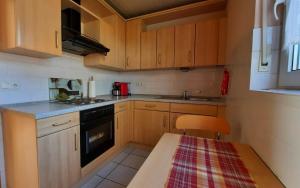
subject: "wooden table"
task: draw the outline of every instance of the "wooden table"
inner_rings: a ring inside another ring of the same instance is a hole
[[[178,144],[180,139],[180,135],[174,134],[166,133],[160,140],[151,153],[147,159],[137,173],[127,188],[162,188],[166,182],[168,178],[169,173],[172,166],[172,158],[175,153]],[[246,145],[238,144],[233,143],[246,167],[249,171],[252,176],[258,187],[267,188],[267,187],[278,188],[284,187],[281,183],[272,172],[262,161],[250,147]]]

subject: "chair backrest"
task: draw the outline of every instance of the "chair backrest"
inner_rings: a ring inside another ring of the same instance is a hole
[[[182,115],[177,118],[176,123],[176,127],[177,129],[186,130],[196,130],[207,131],[219,134],[229,134],[230,132],[230,127],[228,123],[225,118],[220,117],[216,117],[199,115]]]

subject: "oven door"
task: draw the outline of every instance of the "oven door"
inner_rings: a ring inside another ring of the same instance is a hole
[[[81,167],[83,167],[91,161],[93,160],[106,151],[110,148],[114,146],[114,116],[107,116],[100,119],[94,120],[93,121],[81,122],[80,128],[81,130]]]

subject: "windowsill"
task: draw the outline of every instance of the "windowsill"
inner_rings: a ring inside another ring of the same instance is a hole
[[[300,90],[284,89],[262,89],[260,90],[252,90],[255,91],[260,92],[271,93],[275,94],[290,95],[295,95],[300,96]]]

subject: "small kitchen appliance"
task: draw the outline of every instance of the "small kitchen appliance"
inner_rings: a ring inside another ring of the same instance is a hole
[[[112,95],[115,96],[128,96],[129,94],[129,83],[123,82],[114,82],[113,84]]]

